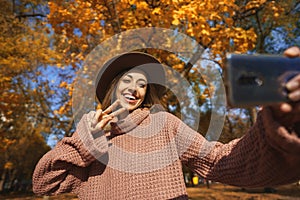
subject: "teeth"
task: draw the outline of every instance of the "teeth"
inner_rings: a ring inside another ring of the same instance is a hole
[[[124,97],[130,100],[134,100],[137,99],[133,96],[128,94],[126,95],[124,95]]]

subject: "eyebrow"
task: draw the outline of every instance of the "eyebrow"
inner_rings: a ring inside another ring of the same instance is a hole
[[[145,79],[141,78],[137,80],[140,81],[144,81],[146,84],[147,82]],[[132,79],[134,78],[130,75],[128,74],[125,76],[127,76]]]

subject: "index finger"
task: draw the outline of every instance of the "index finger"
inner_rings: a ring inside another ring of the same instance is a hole
[[[107,109],[103,111],[103,113],[108,114],[112,112],[120,103],[120,100],[116,100],[113,104],[110,105]]]
[[[110,114],[108,115],[115,117],[125,112],[126,110],[127,112],[127,109],[123,107]]]

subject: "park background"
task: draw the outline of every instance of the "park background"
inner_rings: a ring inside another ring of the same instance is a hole
[[[18,194],[31,192],[31,175],[39,158],[52,148],[61,138],[71,136],[75,129],[74,118],[71,99],[77,72],[82,69],[85,58],[98,44],[113,36],[122,32],[139,28],[154,27],[169,29],[188,35],[200,45],[201,49],[195,49],[193,59],[198,60],[205,53],[205,58],[210,64],[202,65],[203,70],[209,70],[210,65],[217,66],[221,72],[224,70],[226,53],[257,53],[280,54],[290,46],[300,46],[300,1],[294,0],[281,0],[277,1],[263,0],[134,0],[57,0],[52,1],[38,0],[0,0],[0,120],[0,191],[4,198]],[[189,81],[197,98],[197,103],[201,107],[200,123],[196,126],[199,132],[205,134],[209,126],[212,113],[212,105],[210,99],[210,86],[189,61],[179,59],[181,55],[159,49],[138,49],[155,56],[165,64],[170,66]],[[241,109],[235,109],[225,108],[226,115],[224,127],[218,141],[227,142],[244,134],[246,129],[254,123],[256,119],[257,108]],[[174,95],[170,93],[165,98],[169,111],[180,117],[181,106],[186,106],[187,115],[193,115],[193,109],[186,105],[179,104]],[[280,188],[276,191],[285,190],[284,194],[294,196],[300,190],[296,183],[287,188]],[[185,168],[187,186],[190,186],[194,175]],[[194,120],[189,120],[188,124],[194,127]],[[201,184],[191,188],[201,188]],[[117,42],[124,43],[121,37]],[[258,193],[263,193],[264,189],[260,189]],[[223,189],[229,187],[222,185]],[[246,194],[247,190],[241,189]]]

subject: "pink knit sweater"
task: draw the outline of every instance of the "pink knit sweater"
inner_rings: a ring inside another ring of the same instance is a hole
[[[182,164],[186,165],[203,177],[207,179],[237,186],[246,187],[272,186],[289,183],[300,179],[300,139],[292,136],[272,118],[269,110],[265,109],[260,112],[256,124],[240,139],[234,140],[227,144],[222,144],[218,142],[209,142],[203,137],[174,116],[166,112],[159,112],[152,115],[147,109],[139,109],[131,113],[127,118],[112,126],[111,136],[108,141],[104,135],[100,135],[95,139],[89,132],[87,126],[87,119],[85,115],[78,125],[76,133],[71,137],[67,137],[60,141],[55,148],[47,153],[37,164],[33,177],[33,191],[38,194],[56,194],[66,192],[74,192],[82,199],[160,199],[188,199],[182,171]]]

